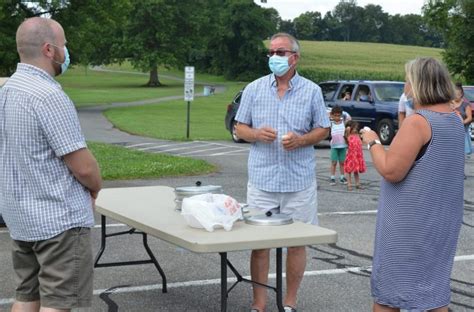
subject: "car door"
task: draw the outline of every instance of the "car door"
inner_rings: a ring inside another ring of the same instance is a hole
[[[353,95],[353,100],[351,103],[351,110],[349,113],[351,114],[352,120],[357,121],[362,126],[371,126],[374,120],[375,120],[376,112],[374,101],[373,94],[371,94],[370,88],[368,84],[358,84]]]

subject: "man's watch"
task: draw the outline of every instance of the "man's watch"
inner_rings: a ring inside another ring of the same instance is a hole
[[[371,147],[376,144],[380,144],[382,143],[378,140],[373,140],[369,142],[367,146],[367,148],[369,151]]]

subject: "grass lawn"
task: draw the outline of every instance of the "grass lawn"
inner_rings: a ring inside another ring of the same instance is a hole
[[[86,71],[84,67],[76,67],[67,71],[65,75],[58,76],[58,80],[77,107],[96,105],[118,102],[128,102],[147,99],[150,99],[183,94],[183,82],[161,78],[160,80],[165,86],[158,88],[151,88],[143,86],[148,82],[148,76],[144,75],[128,73],[112,73],[95,71],[90,69]]]
[[[180,157],[163,154],[155,154],[131,150],[124,147],[100,143],[88,142],[88,146],[96,158],[101,169],[102,178],[105,180],[145,179],[150,179],[161,178],[167,176],[173,176],[194,175],[210,173],[216,170],[216,167],[204,161],[185,157]]]
[[[104,114],[116,127],[123,131],[139,135],[156,138],[175,140],[186,140],[186,123],[187,103],[182,100],[176,100],[153,105],[146,105],[135,107],[128,107],[109,109]],[[228,85],[226,92],[206,97],[195,97],[195,101],[191,102],[190,119],[190,140],[230,140],[230,135],[225,128],[224,121],[227,106],[233,97],[246,84],[242,83],[236,83],[232,85]]]

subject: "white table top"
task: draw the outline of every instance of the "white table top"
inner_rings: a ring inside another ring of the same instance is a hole
[[[106,216],[173,244],[197,253],[224,252],[246,250],[298,246],[333,243],[337,242],[337,233],[332,230],[299,222],[287,225],[275,226],[263,226],[249,225],[242,221],[235,222],[232,230],[227,232],[223,229],[217,229],[213,232],[208,232],[204,229],[197,229],[189,227],[179,212],[175,211],[175,196],[173,188],[165,186],[150,186],[144,187],[109,188],[101,191],[96,203],[96,211]]]

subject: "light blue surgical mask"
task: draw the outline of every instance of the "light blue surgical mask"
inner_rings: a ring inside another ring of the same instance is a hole
[[[67,70],[70,64],[70,56],[68,50],[66,46],[64,46],[64,53],[65,57],[64,61],[61,65],[61,74],[64,74]]]
[[[274,55],[269,58],[269,62],[268,62],[270,70],[277,76],[280,77],[286,74],[291,67],[288,62],[289,57],[287,56],[282,56]]]
[[[63,47],[64,53],[64,60],[62,63],[58,62],[53,59],[54,62],[61,65],[61,73],[59,74],[64,74],[67,70],[70,64],[70,56],[68,50],[66,46]],[[50,44],[58,48],[61,48],[53,44]]]

